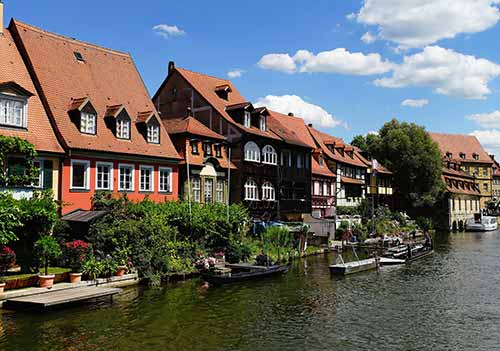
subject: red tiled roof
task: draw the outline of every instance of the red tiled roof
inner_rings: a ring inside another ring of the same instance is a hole
[[[363,180],[359,179],[357,179],[346,177],[341,177],[341,181],[342,183],[358,185],[363,185],[365,184]]]
[[[181,68],[175,68],[176,71],[180,73],[182,77],[187,80],[199,94],[226,120],[243,131],[256,135],[277,140],[281,139],[270,131],[262,131],[258,128],[254,127],[246,128],[242,124],[238,123],[230,116],[226,110],[226,108],[233,105],[242,104],[242,105],[249,104],[234,86],[231,81],[195,72]],[[227,100],[221,99],[216,92],[216,88],[227,84],[231,90]]]
[[[431,137],[438,145],[443,156],[447,156],[447,153],[452,153],[452,159],[474,163],[493,163],[488,153],[484,150],[479,141],[475,136],[469,135],[454,134],[434,133],[428,133]],[[460,153],[465,153],[465,159],[460,159]],[[480,159],[476,160],[473,157],[474,153],[478,155]]]
[[[14,20],[10,24],[11,30],[16,32],[20,42],[25,50],[36,77],[39,82],[55,124],[68,148],[104,152],[121,153],[170,159],[180,159],[165,129],[160,126],[160,144],[149,144],[133,122],[140,122],[146,111],[156,112],[149,95],[130,55],[54,34]],[[68,110],[76,105],[75,98],[80,99],[89,98],[90,102],[97,112],[97,135],[82,134],[68,114]],[[106,125],[104,117],[108,107],[113,105],[124,105],[133,123],[130,140],[121,140],[115,137],[114,132]],[[82,54],[84,61],[78,61],[75,57],[75,51]]]
[[[335,178],[337,176],[332,172],[330,171],[328,167],[325,166],[321,167],[314,157],[311,157],[312,170],[312,174],[317,175]]]
[[[373,169],[373,163],[369,160],[364,157],[361,153],[357,147],[353,147],[355,153],[358,158],[366,165],[372,169]],[[393,174],[393,173],[377,161],[376,163],[376,167],[375,169],[377,173],[390,175]]]
[[[163,123],[168,133],[172,135],[185,133],[214,139],[219,140],[225,140],[225,137],[213,131],[191,116],[186,118],[168,119],[163,120]]]
[[[0,127],[0,134],[7,136],[16,136],[25,139],[34,145],[36,150],[48,152],[63,153],[64,151],[58,141],[39,97],[26,67],[9,30],[5,28],[2,36],[0,34],[0,79],[1,91],[6,89],[23,92],[26,96],[30,96],[28,99],[27,130],[10,128],[8,129]]]
[[[316,145],[309,132],[302,118],[285,115],[274,111],[268,110],[270,114],[267,118],[267,124],[269,129],[285,141],[285,142],[296,145],[315,149]]]
[[[346,145],[343,140],[319,131],[312,127],[308,126],[308,129],[310,133],[315,140],[320,146],[324,154],[328,157],[337,162],[343,163],[358,167],[367,168],[368,166],[360,160],[354,152],[354,150],[351,145]],[[349,156],[346,152],[343,156],[338,150],[334,154],[326,145],[334,145],[335,149],[340,148],[347,146],[352,149],[353,153],[353,157]]]

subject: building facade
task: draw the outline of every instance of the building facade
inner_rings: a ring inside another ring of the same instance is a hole
[[[480,204],[480,209],[485,209],[487,205],[492,199],[493,177],[493,162],[491,158],[481,145],[479,141],[475,136],[454,134],[430,133],[431,138],[437,143],[446,162],[451,162],[460,166],[460,170],[472,177],[479,188],[481,197]]]
[[[282,217],[302,211],[301,207],[290,206],[285,194],[281,195],[281,189],[288,174],[293,175],[287,168],[295,168],[294,163],[282,163],[282,149],[293,148],[270,129],[268,124],[269,112],[266,108],[257,108],[245,100],[230,81],[176,67],[171,61],[167,77],[153,97],[154,103],[160,112],[163,120],[175,119],[184,114],[187,108],[191,109],[193,117],[206,127],[226,138],[231,148],[231,161],[236,167],[231,174],[230,203],[243,203],[248,209],[254,219],[268,220]],[[309,193],[305,185],[305,194]]]
[[[55,199],[60,199],[60,176],[61,160],[64,155],[64,151],[55,134],[34,83],[13,38],[11,30],[3,27],[4,22],[0,21],[0,134],[9,137],[18,137],[25,140],[35,146],[38,156],[34,164],[40,168],[39,180],[31,187],[13,188],[9,185],[9,191],[13,192],[16,197],[30,196],[34,189],[51,189]],[[22,164],[23,155],[8,155],[5,166],[8,174],[26,171],[16,166]],[[2,17],[3,5],[0,1],[0,17]]]
[[[28,68],[53,129],[65,152],[59,172],[60,197],[63,214],[78,210],[89,210],[92,206],[92,196],[99,191],[111,192],[116,195],[125,194],[132,200],[140,200],[147,197],[154,201],[177,199],[177,178],[179,157],[148,95],[147,91],[130,55],[48,32],[12,19],[9,28]]]
[[[179,165],[179,198],[188,201],[203,203],[217,202],[222,203],[228,203],[229,199],[228,193],[230,184],[228,180],[231,172],[235,170],[234,164],[229,161],[229,148],[225,137],[209,129],[194,118],[188,110],[188,114],[185,118],[173,119],[164,119],[163,123],[169,134],[182,160]]]

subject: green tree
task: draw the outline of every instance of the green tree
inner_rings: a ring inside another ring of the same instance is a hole
[[[365,157],[372,158],[373,147],[380,139],[378,135],[379,134],[368,133],[370,134],[362,135],[358,135],[354,137],[351,143],[351,145],[355,146],[359,148],[361,152]]]
[[[396,205],[401,209],[413,213],[416,208],[430,208],[441,199],[444,189],[444,184],[442,180],[442,161],[439,147],[431,138],[424,128],[413,123],[400,122],[394,118],[381,128],[377,137],[369,146],[369,153],[381,163],[393,172],[393,185],[395,192]]]

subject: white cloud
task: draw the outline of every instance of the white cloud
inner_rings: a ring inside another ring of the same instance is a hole
[[[285,95],[279,96],[269,95],[260,99],[253,105],[258,106],[265,106],[270,109],[285,114],[292,112],[297,116],[299,116],[304,119],[306,123],[312,123],[317,126],[332,128],[341,125],[347,126],[345,123],[337,119],[321,107],[305,101],[300,97],[296,95]]]
[[[294,61],[290,55],[286,54],[266,54],[259,60],[258,65],[260,68],[265,69],[279,71],[287,73],[294,73],[296,69],[296,65]]]
[[[470,115],[466,117],[467,119],[472,120],[478,123],[481,127],[486,128],[500,128],[500,111],[498,110],[497,110],[490,113],[478,114],[476,114]]]
[[[245,72],[244,70],[240,69],[235,69],[228,72],[227,75],[230,78],[238,78],[242,76]]]
[[[500,75],[500,65],[490,61],[472,56],[458,53],[450,49],[445,49],[438,46],[430,46],[425,48],[422,52],[409,56],[405,56],[403,63],[393,66],[394,71],[392,76],[374,80],[375,85],[383,87],[394,88],[413,86],[432,87],[436,93],[451,96],[456,96],[471,99],[481,99],[492,92],[488,85],[490,81]]]
[[[395,42],[406,48],[423,47],[446,38],[452,38],[461,33],[477,33],[492,27],[500,20],[500,12],[497,6],[500,0],[364,0],[363,6],[355,16],[359,23],[377,26],[379,37]],[[352,13],[348,18],[353,19]]]
[[[301,72],[310,72],[333,73],[356,75],[371,75],[384,73],[390,71],[393,65],[390,61],[383,60],[379,54],[375,53],[365,54],[358,52],[352,53],[343,48],[338,48],[333,50],[320,52],[316,54],[306,50],[298,50],[293,57],[288,54],[268,54],[263,56],[257,64],[262,68],[280,71],[288,73]]]
[[[417,108],[421,108],[428,104],[430,102],[426,99],[416,99],[418,100],[412,99],[406,99],[400,103],[402,104],[400,105],[407,107]]]
[[[370,32],[366,32],[361,38],[362,41],[367,44],[371,44],[375,42],[377,40],[376,36],[375,36]]]
[[[153,31],[157,34],[165,38],[177,37],[185,35],[186,33],[185,31],[181,29],[174,25],[162,24],[158,24],[160,25],[156,25],[153,27]]]
[[[477,130],[469,134],[476,136],[484,147],[488,153],[493,154],[500,156],[500,130],[496,129],[491,130]]]

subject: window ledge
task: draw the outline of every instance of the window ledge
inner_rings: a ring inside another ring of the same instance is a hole
[[[84,189],[70,188],[70,192],[75,193],[83,193],[90,192],[90,189]]]
[[[135,190],[131,190],[121,189],[119,190],[118,191],[118,192],[123,193],[135,193]]]

